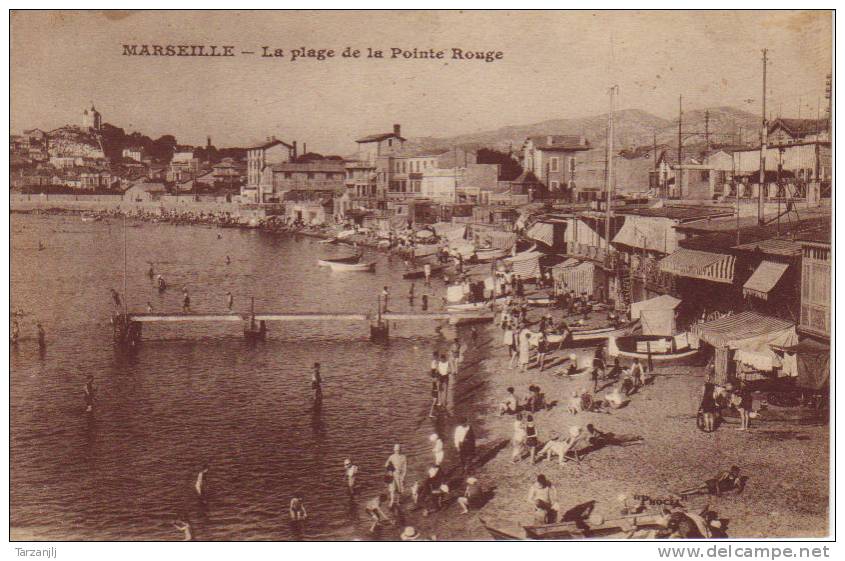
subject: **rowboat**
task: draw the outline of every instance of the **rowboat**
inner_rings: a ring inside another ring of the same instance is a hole
[[[361,254],[355,254],[350,256],[334,258],[330,258],[318,260],[318,265],[323,266],[332,266],[332,264],[354,264],[360,262]]]
[[[664,362],[682,363],[694,362],[700,350],[691,348],[688,343],[682,342],[680,348],[676,345],[672,345],[670,341],[672,337],[645,335],[610,337],[608,343],[608,356],[645,360],[651,360],[655,362]]]
[[[410,271],[403,274],[403,279],[417,279],[425,277],[425,269],[422,268]],[[432,265],[430,268],[430,274],[433,276],[443,271],[447,267],[443,265]]]
[[[477,249],[475,253],[475,259],[479,262],[488,262],[503,258],[509,255],[509,250],[505,249],[486,248],[482,249]]]
[[[376,262],[362,263],[353,263],[329,262],[332,272],[373,272],[375,269]]]
[[[330,239],[326,239],[318,241],[317,243],[322,244],[333,244],[337,242],[337,238],[328,238]]]
[[[600,518],[583,520],[540,525],[525,525],[518,529],[512,527],[505,523],[480,519],[482,524],[495,540],[563,540],[609,538],[626,538],[632,531],[653,530],[665,527],[665,519],[660,515],[643,513],[638,515],[631,515],[605,521]]]
[[[448,305],[446,309],[450,312],[467,312],[485,310],[491,309],[492,305],[501,304],[505,302],[506,298],[500,298],[492,302],[488,301],[472,303],[456,304]]]
[[[545,295],[538,296],[528,296],[526,299],[527,303],[532,306],[548,306],[554,303],[555,301],[554,297]]]
[[[610,337],[622,337],[631,334],[638,326],[639,320],[616,327],[611,325],[587,329],[575,327],[570,328],[572,341],[576,342],[597,340],[602,339],[606,339]]]

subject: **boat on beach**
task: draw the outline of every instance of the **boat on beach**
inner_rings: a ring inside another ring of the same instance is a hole
[[[599,518],[594,520],[570,521],[539,525],[524,525],[518,528],[499,521],[490,521],[480,518],[482,524],[495,540],[500,541],[523,540],[563,540],[609,538],[623,539],[634,531],[653,530],[665,527],[662,515],[644,513],[637,515],[623,516],[615,519],[603,520]]]
[[[645,360],[651,360],[655,362],[689,363],[696,362],[700,349],[691,347],[685,333],[679,336],[636,335],[632,336],[610,337],[608,341],[608,356]]]
[[[639,325],[639,320],[617,326],[609,325],[590,328],[574,327],[570,327],[571,336],[571,340],[577,342],[590,341],[604,339],[611,337],[621,337],[632,334]]]
[[[506,249],[485,248],[475,250],[475,260],[482,263],[504,258],[510,255],[510,251]]]
[[[362,263],[329,262],[329,266],[333,272],[373,272],[375,269],[376,262]]]

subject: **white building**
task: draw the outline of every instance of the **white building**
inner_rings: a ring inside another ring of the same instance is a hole
[[[82,130],[100,130],[102,123],[101,115],[95,108],[93,104],[92,104],[91,108],[83,110],[82,121]]]

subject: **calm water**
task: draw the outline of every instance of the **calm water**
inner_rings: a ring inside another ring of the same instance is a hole
[[[287,505],[293,493],[303,494],[311,518],[304,529],[304,539],[350,539],[367,537],[363,502],[381,490],[382,465],[394,441],[404,444],[415,477],[430,462],[428,361],[433,347],[445,344],[430,322],[393,326],[390,346],[371,345],[366,324],[297,323],[269,324],[268,340],[253,347],[241,339],[241,324],[189,326],[144,325],[142,347],[130,355],[116,351],[111,342],[111,287],[123,292],[123,224],[85,223],[78,217],[12,216],[12,307],[27,312],[21,323],[23,338],[11,354],[11,522],[14,537],[44,539],[121,540],[162,540],[182,538],[171,525],[175,519],[191,519],[197,540],[295,539],[287,523]],[[401,280],[402,265],[388,266],[386,255],[368,254],[378,261],[377,273],[333,273],[316,265],[316,257],[344,251],[306,238],[296,239],[250,231],[131,223],[127,231],[129,308],[142,312],[149,301],[158,312],[179,310],[183,285],[190,289],[193,311],[224,312],[226,290],[233,292],[236,311],[247,311],[251,295],[260,311],[373,311],[378,290],[385,284],[392,288],[391,310],[407,309],[408,281]],[[355,504],[346,499],[342,463],[349,456],[361,466],[361,492]],[[316,360],[323,364],[324,402],[320,412],[311,411],[310,366]],[[196,473],[205,461],[210,463],[208,505],[201,505],[191,491]],[[84,413],[82,388],[87,374],[95,375],[99,398],[93,415]],[[167,279],[170,289],[160,296],[145,274],[150,261]],[[38,319],[46,326],[47,351],[39,353],[34,334]],[[47,249],[36,250],[40,239]]]

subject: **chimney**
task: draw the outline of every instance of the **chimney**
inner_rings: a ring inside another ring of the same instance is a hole
[[[393,131],[395,136],[400,137],[401,135],[401,125],[399,124],[394,124],[393,127]]]
[[[292,147],[293,157],[294,161],[298,156],[297,151],[297,141],[294,140],[292,143],[293,149]]]
[[[307,154],[307,143],[303,143],[303,155]]]

